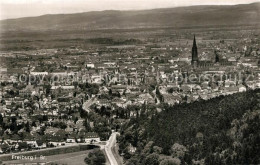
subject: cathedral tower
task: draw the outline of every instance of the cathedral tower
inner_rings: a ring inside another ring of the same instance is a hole
[[[197,48],[195,34],[194,37],[192,51],[192,58],[191,62],[192,66],[197,66],[198,60],[198,53]]]

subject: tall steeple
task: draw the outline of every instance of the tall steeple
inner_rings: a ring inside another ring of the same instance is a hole
[[[195,34],[194,37],[192,51],[192,59],[191,64],[194,66],[196,66],[198,61],[198,55],[196,41]]]
[[[193,45],[193,47],[197,47],[196,43],[196,39],[194,34]]]
[[[219,56],[216,50],[214,51],[215,55],[215,63],[218,63],[219,61]]]

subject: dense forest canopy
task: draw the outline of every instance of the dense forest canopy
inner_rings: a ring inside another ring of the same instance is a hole
[[[166,106],[162,112],[149,115],[141,115],[136,118],[132,118],[129,123],[123,126],[119,139],[120,143],[120,151],[128,161],[129,164],[147,164],[151,160],[146,160],[149,158],[157,160],[155,164],[170,164],[174,161],[176,165],[182,163],[193,164],[255,164],[260,163],[259,152],[260,154],[260,147],[257,141],[260,141],[260,121],[259,123],[260,112],[257,108],[257,94],[260,90],[255,90],[226,96],[222,96],[205,101],[203,100],[188,104],[186,103],[173,106],[172,107]],[[129,152],[129,146],[137,148],[135,152]]]

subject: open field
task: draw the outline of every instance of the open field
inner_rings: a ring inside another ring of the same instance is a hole
[[[86,151],[88,152],[94,148],[96,148],[97,147],[86,145],[81,145],[77,146],[56,148],[52,148],[36,151],[25,152],[19,153],[9,154],[5,156],[6,155],[1,155],[0,158],[3,161],[9,161],[16,158],[13,158],[14,154],[16,156],[22,155],[20,156],[33,156],[33,158],[31,159],[37,158],[34,160],[38,161],[40,157],[45,156],[45,157],[48,156],[58,155],[68,153],[73,153],[77,152]],[[18,162],[20,161],[19,159]]]
[[[152,39],[165,38],[169,38],[173,41],[181,39],[187,39],[188,37],[192,37],[192,34],[196,34],[200,36],[204,36],[203,39],[208,40],[212,38],[212,32],[218,34],[218,38],[225,39],[230,39],[230,36],[233,36],[239,34],[243,31],[248,31],[258,33],[259,26],[245,26],[228,26],[230,27],[222,26],[217,28],[209,27],[191,27],[175,28],[171,27],[167,28],[159,28],[117,29],[98,30],[86,31],[81,30],[73,31],[65,31],[25,32],[1,33],[0,36],[0,50],[4,51],[29,50],[61,48],[73,46],[77,46],[86,49],[90,47],[96,47],[104,45],[116,45],[125,44],[128,39],[136,39],[137,42],[144,40],[148,38]],[[133,42],[128,44],[138,44]],[[104,44],[104,40],[106,41]]]
[[[70,153],[64,154],[55,155],[43,157],[42,158],[38,157],[34,160],[20,160],[6,161],[2,162],[5,164],[22,163],[35,163],[40,162],[50,164],[52,163],[57,164],[77,165],[82,165],[86,164],[84,162],[85,157],[93,150],[89,150],[87,151],[83,151]]]

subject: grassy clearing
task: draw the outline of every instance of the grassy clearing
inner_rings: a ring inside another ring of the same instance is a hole
[[[34,152],[27,153],[23,153],[20,155],[29,156],[34,156],[38,157],[43,156],[48,156],[61,154],[77,152],[82,151],[90,150],[94,148],[97,148],[97,146],[91,145],[81,145],[79,146],[75,146],[60,148],[55,148],[48,150],[41,150],[43,151],[39,150]],[[8,161],[12,160],[12,155],[7,155],[9,156],[5,156],[1,157],[1,161]]]

